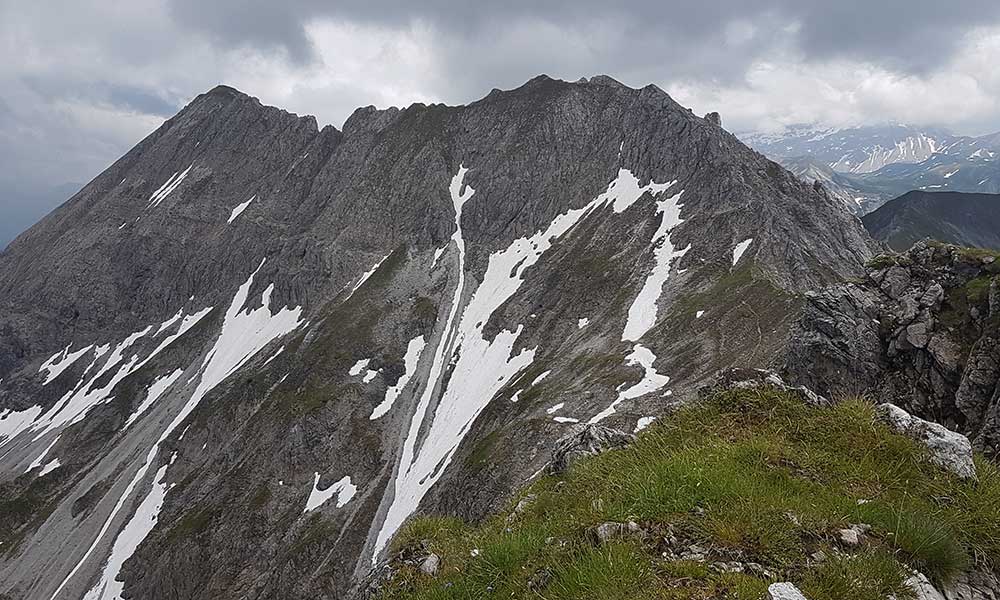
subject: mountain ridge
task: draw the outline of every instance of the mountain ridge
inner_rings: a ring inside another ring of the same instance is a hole
[[[896,252],[903,252],[915,243],[926,238],[957,245],[1000,250],[1000,219],[995,215],[1000,204],[1000,194],[973,194],[954,192],[938,192],[912,191],[888,202],[861,219],[874,238],[886,243]]]
[[[203,94],[0,255],[0,290],[6,292],[0,330],[0,501],[23,507],[7,521],[0,593],[26,597],[287,597],[342,597],[363,578],[385,541],[413,510],[434,507],[479,517],[540,466],[546,448],[574,422],[606,420],[630,428],[726,365],[764,366],[778,360],[801,300],[797,290],[856,277],[877,247],[856,220],[828,193],[801,182],[712,122],[695,116],[653,85],[635,90],[600,77],[576,84],[541,78],[461,107],[415,105],[401,110],[360,108],[338,131],[222,89]],[[311,510],[313,495],[330,499]]]

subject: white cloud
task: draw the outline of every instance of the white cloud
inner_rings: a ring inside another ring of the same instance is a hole
[[[969,32],[953,58],[942,66],[927,73],[914,74],[898,72],[874,63],[841,59],[807,63],[795,52],[783,51],[766,60],[755,61],[748,69],[742,82],[735,85],[721,85],[691,80],[664,83],[666,89],[681,103],[691,105],[699,112],[717,110],[722,113],[730,130],[755,130],[774,131],[791,124],[816,123],[832,126],[844,126],[884,122],[892,120],[923,125],[940,125],[972,133],[983,133],[1000,128],[997,118],[1000,113],[1000,72],[993,67],[1000,58],[1000,28],[983,29]]]

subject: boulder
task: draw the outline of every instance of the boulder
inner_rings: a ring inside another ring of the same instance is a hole
[[[420,564],[419,568],[421,572],[429,576],[436,576],[440,568],[441,558],[436,554],[432,553],[425,557]]]
[[[976,474],[971,444],[966,436],[950,430],[939,424],[927,421],[913,416],[904,410],[892,404],[886,403],[879,405],[876,409],[877,418],[894,430],[911,438],[926,446],[930,452],[932,462],[964,479],[976,479]]]
[[[630,537],[644,537],[644,532],[640,526],[634,522],[630,521],[626,523],[610,522],[603,523],[588,530],[588,534],[592,542],[596,545],[602,545],[615,540]]]
[[[768,600],[807,600],[800,590],[790,582],[782,582],[771,584],[768,588]]]
[[[916,573],[905,582],[913,591],[915,595],[915,600],[946,600],[945,596],[933,586],[926,576],[921,573]]]
[[[609,450],[624,448],[635,441],[635,435],[611,428],[593,424],[589,424],[574,429],[557,441],[553,450],[549,471],[553,474],[565,473],[571,465],[582,458],[599,454]]]

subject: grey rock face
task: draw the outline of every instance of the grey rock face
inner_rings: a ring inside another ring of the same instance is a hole
[[[634,90],[603,76],[574,84],[540,78],[460,107],[415,105],[401,110],[358,109],[338,132],[223,87],[204,93],[0,255],[0,502],[16,502],[26,510],[0,515],[0,593],[16,598],[78,599],[90,592],[146,599],[343,598],[357,589],[410,515],[421,510],[479,519],[549,461],[548,449],[575,423],[626,430],[693,390],[720,367],[765,367],[781,356],[804,289],[860,277],[877,246],[843,207],[676,103],[654,85]]]
[[[807,295],[808,304],[792,334],[783,372],[787,378],[833,398],[866,394],[878,402],[891,402],[914,414],[969,435],[976,448],[995,455],[1000,439],[996,415],[1000,378],[1000,314],[991,308],[989,299],[999,272],[990,253],[931,243],[919,243],[903,255],[877,259],[863,281],[838,285]]]

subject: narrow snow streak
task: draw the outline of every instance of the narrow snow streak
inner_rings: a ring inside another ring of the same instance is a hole
[[[190,414],[212,389],[241,367],[253,356],[272,341],[292,331],[301,324],[302,307],[292,309],[284,308],[273,315],[269,306],[274,284],[263,291],[262,306],[253,310],[243,310],[255,277],[266,261],[262,261],[259,267],[237,291],[227,312],[218,338],[202,363],[200,381],[192,395],[152,446],[89,548],[62,582],[52,596],[54,600],[95,551],[121,511],[154,462],[160,445]],[[122,589],[116,581],[121,565],[131,556],[138,544],[151,531],[167,489],[158,481],[163,478],[158,472],[153,485],[140,504],[140,509],[126,523],[116,538],[100,579],[86,596],[86,600],[118,600]]]
[[[395,385],[389,387],[386,391],[384,400],[374,408],[369,420],[375,420],[386,414],[391,408],[415,372],[426,343],[423,334],[413,339],[408,343],[407,350],[404,357],[404,372]]]
[[[551,374],[552,370],[547,370],[539,375],[531,382],[530,386],[534,386],[540,383]]]
[[[612,404],[589,420],[588,424],[595,424],[610,416],[616,412],[616,408],[622,401],[634,399],[658,390],[665,386],[671,380],[668,376],[659,374],[653,366],[656,356],[648,348],[636,343],[631,354],[626,357],[627,364],[643,366],[645,372],[643,377],[639,382],[623,391],[619,392],[618,397]]]
[[[94,348],[92,344],[72,353],[69,352],[70,346],[49,358],[39,369],[39,374],[43,371],[47,372],[45,380],[42,385],[47,385],[73,364],[80,358]]]
[[[193,166],[192,163],[188,168],[178,175],[176,172],[159,188],[151,195],[147,208],[154,208],[159,206],[161,202],[173,192],[187,176]]]
[[[458,280],[444,328],[436,350],[425,390],[418,404],[403,446],[403,452],[394,483],[394,496],[377,538],[372,560],[373,564],[377,561],[378,555],[391,537],[416,507],[426,491],[420,487],[426,481],[420,472],[415,471],[416,445],[418,434],[444,368],[455,333],[453,328],[463,293],[465,277],[465,245],[461,225],[462,207],[476,192],[471,186],[463,186],[464,177],[468,170],[461,164],[458,172],[450,182],[449,189],[455,211],[455,230],[451,239],[458,249]]]
[[[172,373],[156,380],[149,387],[146,398],[142,402],[128,419],[122,429],[126,429],[147,411],[166,390],[178,380],[183,373],[179,368]]]
[[[352,287],[351,291],[348,295],[348,299],[373,275],[389,255],[386,255],[371,267],[368,271],[364,273],[356,284]]]
[[[124,563],[134,552],[155,525],[168,488],[162,481],[169,465],[165,464],[156,471],[153,479],[154,483],[151,491],[137,508],[134,516],[126,525],[116,539],[100,581],[84,595],[84,600],[120,599],[125,583],[115,578]],[[114,575],[109,578],[109,573]]]
[[[676,250],[670,238],[670,232],[683,221],[680,217],[681,205],[679,201],[683,191],[677,194],[657,202],[657,213],[661,217],[660,224],[652,239],[654,249],[654,265],[639,293],[629,308],[627,321],[622,336],[622,341],[637,341],[655,325],[658,313],[657,303],[662,293],[662,289],[669,277],[672,262],[683,255],[690,249],[690,245],[682,250]]]
[[[304,509],[302,513],[307,513],[315,509],[329,501],[333,496],[337,495],[337,500],[336,507],[340,508],[347,504],[356,494],[357,488],[353,485],[349,476],[344,477],[325,490],[318,489],[320,474],[316,471],[313,487]]]
[[[447,246],[445,246],[435,250],[431,266],[431,270],[433,270],[438,262],[441,255],[446,250]]]
[[[249,206],[256,198],[254,194],[251,198],[235,207],[232,211],[227,223],[230,224],[234,222]]]
[[[742,256],[752,243],[754,241],[753,238],[749,238],[741,242],[736,245],[733,251],[732,263],[734,267],[739,261]]]
[[[213,307],[208,307],[197,313],[183,318],[176,332],[166,337],[148,356],[141,360],[133,351],[126,361],[129,351],[139,340],[145,338],[153,329],[152,325],[129,336],[111,350],[109,345],[87,348],[92,349],[94,358],[76,385],[71,389],[43,415],[40,407],[33,407],[21,412],[0,416],[0,446],[24,431],[37,432],[32,441],[36,441],[48,433],[76,423],[82,420],[92,408],[108,400],[115,386],[126,377],[140,369],[167,347],[193,327],[212,311]],[[158,328],[154,338],[179,320],[176,314]],[[107,354],[111,353],[95,374],[91,375],[92,368]],[[100,387],[96,387],[106,373],[112,376]]]

